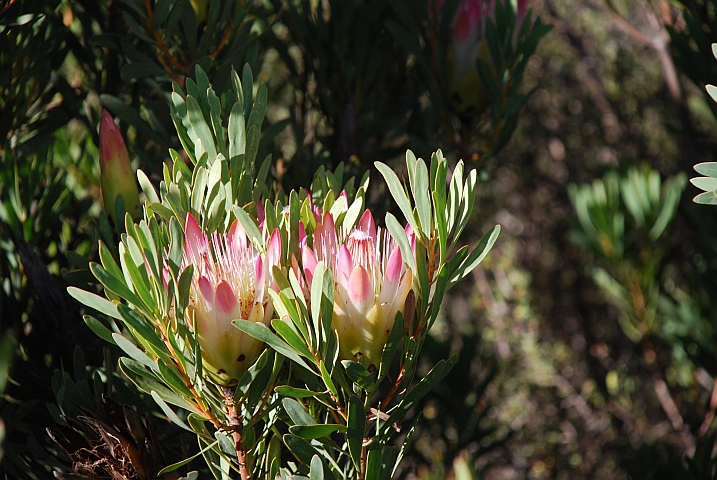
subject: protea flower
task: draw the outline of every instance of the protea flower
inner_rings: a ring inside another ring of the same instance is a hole
[[[239,378],[263,351],[263,343],[244,333],[232,325],[232,321],[240,319],[268,324],[274,310],[268,298],[267,288],[271,288],[272,281],[271,268],[279,262],[281,243],[278,230],[274,230],[264,255],[257,252],[238,221],[234,222],[227,234],[213,233],[210,242],[208,237],[200,228],[195,218],[189,213],[186,220],[182,268],[193,265],[194,270],[187,316],[189,323],[194,319],[205,366],[214,377],[224,383]]]
[[[110,218],[120,222],[124,219],[115,219],[115,209],[117,197],[122,197],[125,211],[135,217],[139,215],[139,194],[136,180],[132,170],[128,153],[121,133],[108,112],[103,109],[100,125],[99,136],[100,163],[101,173],[101,186],[105,210]]]
[[[495,0],[463,0],[458,7],[452,25],[449,51],[447,52],[448,98],[457,113],[477,113],[484,109],[488,102],[487,92],[477,74],[476,65],[477,58],[491,66],[490,52],[485,35],[485,24],[487,19],[495,17]],[[527,6],[527,0],[518,0],[514,8],[516,12],[516,22],[521,25]]]
[[[304,244],[302,251],[302,261],[307,283],[311,282],[317,261],[323,261],[333,274],[335,284],[332,328],[338,332],[340,344],[339,353],[342,358],[356,360],[362,356],[370,368],[379,366],[382,349],[387,340],[398,312],[403,312],[407,296],[412,287],[413,275],[411,269],[404,263],[400,249],[387,231],[377,229],[371,213],[367,209],[358,224],[343,241],[338,237],[331,213],[325,213],[323,221],[314,231],[313,250]]]

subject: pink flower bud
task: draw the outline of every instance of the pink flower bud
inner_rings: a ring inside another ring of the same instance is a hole
[[[101,178],[101,186],[105,210],[110,218],[117,222],[124,220],[115,218],[117,197],[122,197],[125,211],[129,213],[134,217],[138,216],[140,212],[139,203],[139,193],[134,173],[131,167],[128,153],[121,133],[108,112],[103,110],[100,124],[99,139]]]

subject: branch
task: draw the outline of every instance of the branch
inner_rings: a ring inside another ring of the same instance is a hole
[[[235,443],[235,447],[237,454],[239,469],[242,480],[249,480],[251,476],[246,464],[246,448],[243,442],[241,417],[237,414],[234,402],[233,393],[229,387],[223,386],[222,390],[224,397],[224,402],[228,412],[229,424],[226,429],[230,432]]]

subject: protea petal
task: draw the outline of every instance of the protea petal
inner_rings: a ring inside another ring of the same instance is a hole
[[[301,252],[302,254],[302,264],[303,268],[304,276],[308,285],[312,284],[314,272],[318,263],[315,255],[312,249],[305,245],[304,245]]]
[[[256,206],[257,210],[257,219],[259,223],[259,224],[263,224],[265,220],[265,210],[264,206],[261,202],[257,202]]]
[[[255,290],[254,303],[261,303],[264,296],[265,290],[264,290],[266,282],[266,272],[264,266],[264,262],[261,256],[258,256],[256,260],[255,269]]]
[[[406,224],[405,231],[414,256],[415,256],[416,244],[416,235],[412,228],[410,224]]]
[[[347,283],[352,272],[353,268],[353,260],[351,254],[346,245],[342,245],[339,251],[337,262],[337,267],[336,272],[337,280],[342,282]]]
[[[235,220],[232,224],[229,231],[228,235],[229,243],[236,249],[243,250],[247,248],[247,238],[246,231],[238,220]]]
[[[210,311],[214,310],[215,300],[215,294],[214,289],[209,279],[205,276],[200,276],[198,280],[198,286],[201,294],[208,307],[207,310]]]
[[[205,251],[208,243],[206,235],[201,230],[196,220],[192,214],[188,213],[186,218],[185,227],[185,237],[186,241],[189,245],[195,261],[198,261],[201,252]]]
[[[394,246],[386,266],[382,290],[388,289],[389,290],[394,290],[397,288],[401,275],[404,264],[401,252],[399,246]]]
[[[373,217],[371,211],[367,209],[364,212],[358,224],[357,229],[364,231],[370,235],[370,237],[375,238],[376,236],[376,225]]]
[[[324,215],[322,225],[322,234],[321,234],[324,251],[327,254],[333,254],[336,250],[336,242],[337,244],[336,231],[333,216],[327,211]]]
[[[217,285],[215,293],[215,302],[218,312],[227,316],[232,314],[238,306],[236,296],[232,288],[229,283],[223,280]]]
[[[301,247],[306,244],[307,240],[306,239],[306,231],[304,225],[302,221],[299,221],[298,226],[298,243],[300,247]]]
[[[394,291],[387,291],[386,294],[387,299],[386,304],[382,303],[382,309],[384,310],[386,317],[387,328],[392,328],[397,314],[399,312],[403,313],[407,297],[412,287],[413,281],[413,274],[411,269],[407,269],[404,273],[397,287]]]
[[[348,282],[347,288],[349,299],[356,310],[361,313],[365,313],[375,302],[374,294],[370,278],[365,268],[361,265],[357,265],[351,272]]]
[[[271,236],[267,250],[267,258],[266,258],[269,270],[274,266],[278,266],[280,262],[281,252],[281,238],[280,233],[278,229],[274,229]]]

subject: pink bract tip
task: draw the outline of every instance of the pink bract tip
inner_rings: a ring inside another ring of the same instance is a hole
[[[373,303],[373,292],[370,279],[366,270],[363,266],[359,265],[352,270],[348,283],[348,288],[349,298],[360,311],[366,310],[369,303]]]
[[[215,304],[220,312],[227,314],[232,313],[237,305],[237,302],[235,294],[232,288],[227,281],[222,280],[216,287],[215,298]]]
[[[373,217],[371,211],[367,209],[363,213],[358,225],[358,229],[362,230],[369,234],[372,238],[376,238],[376,225]]]

